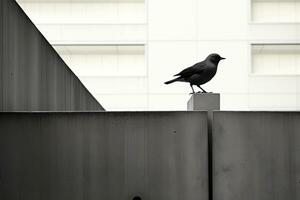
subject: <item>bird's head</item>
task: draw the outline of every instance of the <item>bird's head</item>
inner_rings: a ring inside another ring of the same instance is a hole
[[[208,60],[213,63],[216,64],[217,64],[221,61],[220,60],[226,59],[222,57],[218,54],[215,53],[211,54],[205,59]]]

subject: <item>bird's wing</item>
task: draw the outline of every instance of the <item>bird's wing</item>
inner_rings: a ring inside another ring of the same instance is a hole
[[[173,76],[180,76],[184,78],[184,77],[188,77],[194,74],[197,74],[202,72],[205,68],[205,63],[203,62],[199,62],[201,63],[198,63],[181,71],[181,72]]]

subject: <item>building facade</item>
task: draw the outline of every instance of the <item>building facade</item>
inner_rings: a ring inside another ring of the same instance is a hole
[[[300,1],[296,0],[230,0],[226,1],[216,0],[205,1],[193,0],[93,0],[17,0],[20,5],[73,71],[103,106],[108,110],[184,110],[191,91],[189,84],[177,83],[170,85],[162,84],[184,68],[202,60],[210,53],[215,52],[220,54],[228,59],[221,62],[216,77],[210,82],[203,86],[208,91],[221,93],[221,110],[294,110],[300,108]]]

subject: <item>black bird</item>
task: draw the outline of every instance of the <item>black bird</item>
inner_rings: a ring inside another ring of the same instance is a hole
[[[201,86],[209,81],[215,76],[219,62],[224,59],[226,59],[217,54],[210,54],[205,60],[185,69],[179,73],[173,76],[178,76],[178,77],[169,81],[165,82],[165,84],[169,84],[177,81],[182,82],[189,82],[193,92],[191,93],[195,93],[193,86],[194,85],[198,86],[201,89],[203,93],[207,93]]]

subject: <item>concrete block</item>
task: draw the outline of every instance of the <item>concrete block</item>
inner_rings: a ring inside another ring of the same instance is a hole
[[[213,129],[213,200],[229,200],[236,199],[251,200],[255,199],[264,200],[271,200],[300,199],[300,112],[214,112]]]
[[[208,111],[208,117],[207,121],[208,125],[208,129],[207,134],[208,134],[207,138],[208,142],[208,171],[207,171],[209,178],[208,185],[209,183],[209,199],[212,199],[212,170],[212,131],[213,111],[215,110],[219,110],[220,108],[220,94],[214,93],[196,93],[191,96],[191,97],[188,102],[187,105],[188,110],[203,110]]]
[[[205,110],[207,111],[220,110],[220,94],[216,93],[196,93],[192,95],[187,104],[187,109],[190,110]]]
[[[207,112],[95,112],[25,113],[5,113],[1,112],[0,120],[0,199],[11,200],[17,199],[30,200],[61,200],[70,199],[75,200],[92,199],[115,200],[132,200],[134,196],[140,196],[142,200],[208,200],[207,149]]]

